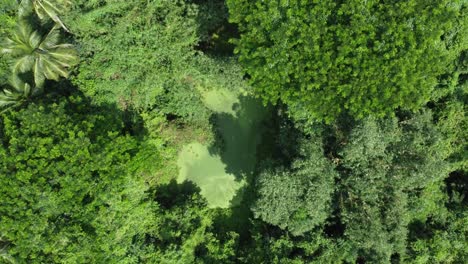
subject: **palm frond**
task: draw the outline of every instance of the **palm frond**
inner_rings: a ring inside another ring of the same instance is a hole
[[[20,20],[15,31],[11,37],[6,39],[3,46],[1,52],[5,54],[9,54],[15,56],[20,55],[24,53],[32,52],[35,47],[31,46],[30,38],[35,38],[39,35],[36,31],[35,34],[29,24],[22,20]]]
[[[19,103],[17,99],[14,95],[13,93],[13,97],[11,93],[7,90],[2,91],[4,92],[0,92],[0,108],[5,108]]]
[[[9,83],[11,90],[25,98],[27,98],[31,96],[33,88],[32,87],[29,83],[25,82],[18,77],[17,75],[14,75],[10,78]]]
[[[71,44],[60,43],[60,35],[59,26],[54,26],[45,36],[41,36],[37,31],[33,31],[31,27],[26,22],[21,21],[12,37],[7,40],[5,46],[1,51],[16,57],[16,61],[13,66],[13,71],[16,73],[32,72],[35,80],[34,82],[36,87],[42,87],[46,79],[49,79],[58,81],[60,77],[68,77],[70,68],[78,63],[78,56],[76,51]]]
[[[20,1],[18,9],[18,14],[20,18],[23,18],[29,16],[34,10],[33,5],[31,1],[32,0],[23,0],[21,1]]]
[[[60,34],[59,30],[55,27],[53,29],[49,31],[49,32],[42,40],[39,46],[37,47],[44,49],[48,49],[58,44],[60,39]]]
[[[72,66],[78,62],[78,56],[75,50],[74,49],[70,49],[66,48],[68,49],[55,49],[49,53],[53,58],[62,62],[68,64],[68,67]]]
[[[61,15],[64,11],[68,10],[69,6],[71,5],[71,1],[59,0],[32,0],[32,4],[35,11],[38,17],[42,20],[48,18],[52,20],[56,23],[60,25],[65,31],[69,32],[68,28],[64,24],[58,15]]]
[[[14,34],[14,39],[15,37],[16,42],[20,42],[25,44],[29,38],[33,31],[32,26],[25,20],[22,19],[18,22],[16,30]]]
[[[54,80],[58,81],[60,76],[67,77],[68,77],[68,72],[62,67],[61,67],[52,61],[50,60],[48,61],[44,61],[44,76],[48,79]]]
[[[13,75],[9,82],[9,86],[1,91],[0,92],[0,108],[8,108],[20,104],[29,98],[34,93],[36,88],[25,82],[20,79],[17,75]]]
[[[29,36],[28,42],[30,47],[35,49],[41,46],[42,38],[38,31],[33,31]]]
[[[45,77],[42,71],[41,70],[43,67],[42,63],[42,59],[40,57],[36,59],[33,70],[34,78],[35,83],[36,87],[43,87],[45,81]]]
[[[13,67],[13,72],[16,73],[23,73],[31,70],[35,62],[35,57],[32,55],[26,55],[28,56],[24,56],[18,59],[17,60]]]

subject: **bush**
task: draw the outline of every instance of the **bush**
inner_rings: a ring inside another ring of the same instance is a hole
[[[2,257],[24,263],[97,263],[134,262],[145,246],[140,241],[154,222],[156,204],[148,202],[146,193],[147,187],[132,165],[133,158],[138,151],[139,145],[136,140],[121,133],[123,126],[115,109],[94,108],[84,102],[82,97],[73,96],[54,103],[38,102],[16,112],[10,111],[1,115],[0,132],[1,136],[0,153],[0,197],[2,203],[0,210],[0,242],[7,251]],[[143,163],[136,167],[144,167]]]

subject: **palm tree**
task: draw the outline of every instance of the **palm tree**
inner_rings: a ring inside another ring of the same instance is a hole
[[[10,107],[20,104],[32,96],[37,94],[39,91],[39,89],[23,81],[17,76],[13,75],[11,79],[8,87],[0,91],[0,109],[5,109],[4,111]]]
[[[17,58],[13,68],[14,73],[23,73],[31,71],[34,75],[35,87],[42,87],[44,83],[45,79],[49,79],[58,81],[61,76],[67,78],[69,74],[68,69],[77,63],[78,59],[77,53],[71,44],[59,44],[60,33],[56,25],[47,35],[43,36],[36,31],[33,31],[30,25],[24,21],[20,21],[17,28],[12,37],[7,40],[1,52],[6,54],[10,54]]]
[[[19,13],[21,17],[31,13],[33,9],[41,21],[42,20],[49,18],[62,27],[65,31],[69,32],[68,28],[63,23],[59,16],[71,6],[72,1],[68,0],[21,0],[20,3]]]

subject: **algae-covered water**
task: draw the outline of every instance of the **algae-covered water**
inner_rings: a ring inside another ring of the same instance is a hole
[[[242,96],[226,89],[218,89],[202,93],[205,105],[216,113],[213,117],[213,128],[218,136],[215,146],[205,146],[198,142],[193,142],[183,147],[178,156],[178,163],[179,169],[178,182],[191,181],[199,187],[203,196],[207,199],[209,207],[215,207],[226,208],[239,202],[239,193],[253,172],[256,162],[256,150],[261,138],[262,122],[266,115],[267,111],[259,101],[247,96]]]

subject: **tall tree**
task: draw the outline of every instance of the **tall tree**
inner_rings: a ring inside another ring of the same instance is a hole
[[[423,219],[428,217],[433,209],[428,207],[438,203],[437,199],[441,198],[437,191],[441,182],[450,172],[450,167],[447,158],[446,144],[439,130],[432,122],[432,116],[429,111],[416,115],[407,120],[398,122],[395,118],[378,121],[368,118],[358,123],[347,140],[341,153],[340,163],[341,173],[340,181],[337,187],[339,197],[338,202],[341,220],[346,227],[344,233],[353,250],[356,258],[360,257],[372,263],[389,263],[392,257],[396,258],[405,256],[408,225],[414,219]],[[426,189],[430,189],[429,196]],[[426,200],[420,199],[422,195]]]
[[[383,116],[390,115],[399,107],[412,110],[418,109],[428,101],[439,77],[454,59],[442,40],[461,14],[462,6],[461,1],[443,0],[416,0],[395,2],[389,0],[313,1],[293,0],[287,1],[227,0],[232,22],[238,23],[241,33],[236,50],[254,89],[264,100],[274,102],[280,100],[287,104],[293,114],[310,119],[332,121],[343,112],[348,112],[355,117],[360,118],[370,115]]]
[[[288,169],[283,168],[276,171],[263,173],[257,178],[258,198],[252,209],[255,216],[271,224],[276,225],[283,229],[290,231],[294,235],[301,235],[324,223],[325,219],[330,215],[330,205],[333,188],[334,178],[336,173],[333,169],[333,165],[323,155],[323,150],[318,142],[303,142],[301,145],[303,158],[298,159],[292,163],[292,168]]]

